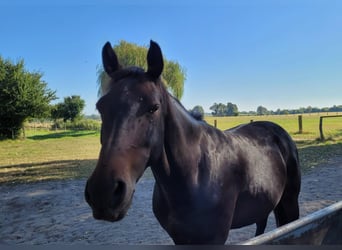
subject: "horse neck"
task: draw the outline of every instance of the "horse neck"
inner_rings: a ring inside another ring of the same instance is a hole
[[[180,103],[179,101],[174,98],[170,95],[169,96],[168,109],[167,114],[165,118],[165,139],[164,144],[171,144],[175,143],[180,146],[193,146],[193,141],[197,139],[198,133],[200,133],[200,125],[201,121],[196,120]]]
[[[178,182],[180,176],[194,176],[192,173],[197,169],[198,159],[200,156],[200,148],[199,143],[201,132],[201,125],[204,121],[199,121],[192,117],[178,101],[168,94],[167,97],[167,108],[164,120],[164,140],[163,151],[159,161],[156,165],[151,167],[157,182],[166,183],[176,178]]]

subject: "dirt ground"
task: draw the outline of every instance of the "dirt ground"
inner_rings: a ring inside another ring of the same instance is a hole
[[[122,221],[113,223],[94,220],[90,208],[85,202],[83,193],[86,180],[53,181],[30,184],[24,184],[13,186],[4,185],[0,186],[0,243],[19,244],[106,244],[174,244],[166,233],[160,226],[152,213],[151,200],[154,180],[147,172],[137,185],[132,206],[128,214]],[[300,196],[300,210],[301,217],[332,204],[342,199],[342,156],[331,160],[323,165],[316,167],[302,177],[302,188]],[[254,236],[255,225],[242,228],[230,231],[226,244],[236,244]],[[273,213],[269,219],[266,231],[275,229]]]

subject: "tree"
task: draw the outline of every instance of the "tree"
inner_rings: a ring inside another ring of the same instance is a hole
[[[228,102],[227,105],[226,105],[222,103],[214,103],[210,108],[212,111],[213,109],[212,115],[215,116],[236,116],[239,114],[237,105],[230,102]]]
[[[47,88],[47,83],[42,80],[42,74],[35,72],[28,72],[24,67],[24,62],[22,59],[17,63],[13,63],[9,60],[5,60],[0,57],[0,138],[17,138],[25,120],[29,118],[40,118],[47,117],[50,109],[49,105],[52,100],[56,99],[55,92]]]
[[[226,111],[226,115],[229,116],[238,116],[238,114],[239,114],[237,105],[230,102],[227,103]]]
[[[51,106],[51,117],[54,121],[58,121],[57,120],[64,117],[63,114],[64,116],[64,104],[62,103],[58,103],[58,104]]]
[[[217,109],[218,105],[219,104],[215,103],[208,109],[212,110],[212,115],[215,116],[217,115]]]
[[[56,104],[51,110],[51,117],[55,120],[60,119],[58,118],[63,118],[64,122],[68,121],[66,120],[71,120],[72,122],[77,118],[81,116],[81,112],[82,112],[85,106],[85,101],[82,99],[77,95],[72,95],[74,96],[64,98],[64,102]]]
[[[268,114],[268,110],[266,108],[262,106],[258,106],[257,111],[257,115],[267,115]]]
[[[146,46],[141,46],[121,40],[118,44],[113,47],[118,57],[120,63],[123,67],[132,66],[137,66],[147,70],[147,62],[146,58],[148,49]],[[163,80],[166,86],[176,98],[181,99],[184,89],[184,83],[186,79],[186,74],[185,70],[179,63],[174,61],[168,60],[164,56],[164,69],[162,75]],[[97,73],[98,77],[97,81],[100,87],[98,95],[103,95],[101,88],[106,89],[105,86],[109,81],[109,76],[105,72],[102,67],[98,67],[98,71]]]
[[[183,95],[184,87],[184,83],[186,79],[186,75],[185,71],[178,62],[176,62],[164,60],[164,63],[165,67],[163,72],[162,75],[164,82],[169,90],[170,90],[177,99],[181,99]]]
[[[308,106],[305,111],[305,113],[311,113],[312,111],[312,107],[310,106]]]
[[[214,116],[224,116],[226,107],[224,104],[220,103],[216,104],[218,103],[214,103],[209,109],[213,111],[212,114]]]
[[[77,118],[80,117],[83,110],[85,106],[85,101],[78,96],[77,95],[73,95],[73,96],[64,98],[64,121],[69,120],[73,121]]]
[[[203,117],[204,115],[204,110],[202,106],[198,105],[196,106],[191,110],[189,111],[196,116],[198,115],[199,117]]]

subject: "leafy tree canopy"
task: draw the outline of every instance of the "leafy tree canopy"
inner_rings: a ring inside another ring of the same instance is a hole
[[[147,61],[146,59],[148,48],[147,46],[141,46],[121,40],[118,44],[113,47],[118,57],[120,64],[125,67],[130,66],[137,66],[147,70]],[[175,61],[167,60],[164,55],[164,69],[162,75],[163,80],[167,87],[176,98],[181,99],[184,89],[184,83],[186,79],[186,74],[185,70],[179,63]],[[100,86],[107,84],[109,79],[108,75],[105,73],[102,67],[99,67],[98,72],[98,82]],[[101,87],[98,94],[101,95]]]
[[[77,118],[81,117],[81,114],[85,106],[85,102],[81,97],[77,95],[72,95],[74,96],[66,97],[64,98],[64,102],[59,103],[54,106],[51,110],[51,117],[55,120],[60,119],[58,118],[63,118],[64,122],[68,121],[66,120],[71,120],[72,122]]]
[[[267,110],[268,109],[262,106],[258,106],[257,109],[257,115],[267,115],[269,111]]]
[[[24,67],[24,60],[20,60],[19,62],[13,64],[10,60],[6,60],[0,57],[0,138],[16,138],[19,134],[24,122],[28,118],[37,118],[46,117],[49,111],[49,103],[56,98],[55,92],[47,88],[47,83],[42,80],[42,74],[35,72],[28,72]]]
[[[237,105],[230,102],[228,102],[227,105],[220,103],[214,103],[210,108],[211,111],[212,109],[212,115],[215,116],[238,116],[238,114],[239,114]]]

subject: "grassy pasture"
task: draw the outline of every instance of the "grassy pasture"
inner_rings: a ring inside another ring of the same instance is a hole
[[[210,117],[208,116],[204,118],[209,124],[214,125],[214,120],[217,120],[217,127],[222,130],[228,129],[244,123],[249,123],[251,120],[256,121],[271,121],[276,123],[283,127],[291,136],[296,142],[300,142],[304,143],[319,139],[320,138],[319,127],[319,116],[328,114],[326,113],[318,114],[306,114],[302,116],[303,133],[299,134],[298,115],[283,115],[261,116],[248,116],[226,117]],[[325,118],[323,121],[323,131],[324,135],[327,140],[336,140],[334,141],[342,140],[342,117],[334,117],[330,118]],[[328,115],[336,115],[335,112]]]
[[[89,131],[55,131],[26,129],[26,139],[0,141],[0,184],[12,184],[50,180],[82,178],[89,176],[95,167],[100,148],[100,137],[99,132]],[[247,123],[251,120],[269,120],[277,123],[284,127],[291,135],[298,145],[301,164],[304,172],[326,161],[333,157],[342,156],[342,117],[331,118],[324,121],[324,133],[327,140],[323,142],[319,141],[319,132],[318,128],[319,120],[319,115],[307,115],[303,116],[303,134],[298,134],[298,115],[290,115],[288,116],[266,116],[216,117],[205,117],[206,121],[210,124],[213,124],[213,120],[217,119],[218,128],[225,129],[233,127],[242,123]]]
[[[99,133],[92,131],[65,131],[61,132],[49,131],[42,131],[26,130],[26,139],[22,140],[10,140],[0,141],[0,183],[18,183],[57,179],[66,179],[79,178],[89,176],[96,163],[100,148]]]

